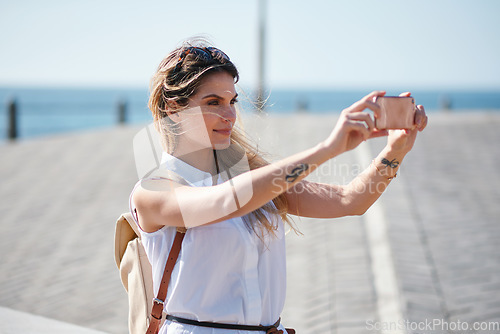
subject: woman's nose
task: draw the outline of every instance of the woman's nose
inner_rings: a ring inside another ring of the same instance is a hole
[[[225,108],[222,118],[224,121],[229,122],[232,124],[234,124],[236,120],[236,111],[233,105],[229,107]]]

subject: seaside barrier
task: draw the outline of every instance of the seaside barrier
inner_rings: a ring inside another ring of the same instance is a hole
[[[120,124],[125,124],[127,121],[127,104],[125,100],[119,100],[117,104],[118,122]]]
[[[8,125],[7,136],[9,140],[14,140],[16,139],[18,134],[17,129],[17,105],[16,100],[12,98],[7,102],[8,118]]]
[[[97,89],[42,89],[20,88],[15,90],[0,87],[0,143],[31,137],[103,127],[109,127],[122,124],[134,124],[152,122],[152,116],[147,106],[148,93],[144,90],[134,89],[129,90]],[[302,113],[338,113],[364,95],[364,91],[343,91],[337,90],[314,91],[276,90],[267,96],[265,114]],[[428,112],[441,112],[445,113],[483,110],[500,112],[500,91],[472,91],[454,92],[422,91],[414,94],[418,104],[423,104]],[[244,112],[255,111],[256,106],[253,93],[239,101],[240,110]]]
[[[15,141],[19,136],[19,127],[20,129],[19,118],[20,120],[19,113],[20,111],[19,104],[16,98],[10,98],[6,104],[7,117],[6,128],[6,136],[9,141]],[[128,102],[124,99],[119,99],[115,106],[117,117],[117,124],[122,125],[128,123]]]

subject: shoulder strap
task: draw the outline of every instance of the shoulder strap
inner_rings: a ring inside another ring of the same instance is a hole
[[[154,334],[158,333],[158,331],[163,312],[163,308],[167,294],[168,287],[171,276],[171,274],[176,263],[181,249],[182,241],[184,237],[185,233],[177,232],[166,263],[161,283],[158,292],[157,297],[153,301],[153,305],[151,313],[151,318],[149,326],[146,334]]]
[[[129,242],[137,237],[141,237],[137,225],[134,221],[132,217],[131,213],[127,212],[128,213],[124,213],[118,218],[115,229],[115,239],[114,243],[115,249],[115,261],[118,268],[120,268],[121,261],[126,249]]]

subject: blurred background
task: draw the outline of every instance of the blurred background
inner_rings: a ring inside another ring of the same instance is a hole
[[[276,158],[309,148],[328,136],[342,110],[373,90],[386,90],[390,96],[410,90],[418,103],[427,107],[429,126],[420,136],[389,189],[366,215],[308,223],[298,220],[305,237],[287,236],[288,294],[283,319],[300,333],[409,333],[500,332],[500,173],[500,131],[500,2],[495,0],[342,1],[296,0],[201,1],[55,0],[0,0],[0,213],[0,333],[6,333],[56,333],[127,333],[128,302],[113,259],[114,221],[128,209],[128,196],[137,179],[132,146],[134,135],[152,119],[147,107],[149,79],[164,56],[187,38],[202,35],[230,56],[240,71],[240,102],[250,135]],[[377,139],[330,162],[320,180],[326,182],[344,182],[355,175],[351,169],[337,174],[335,166],[367,167],[386,142]],[[260,97],[267,101],[264,114],[254,113],[253,102]],[[444,326],[422,329],[421,324],[439,319]],[[51,319],[88,328],[65,329]],[[403,320],[410,322],[391,331],[383,330]],[[39,320],[25,314],[44,316],[51,326]],[[484,326],[472,332],[472,324]],[[461,321],[471,328],[456,327]]]
[[[497,19],[500,4],[495,0],[459,1],[313,1],[258,0],[246,1],[137,1],[4,1],[0,3],[0,46],[0,132],[5,139],[8,129],[8,113],[10,102],[15,101],[17,109],[17,136],[24,137],[88,128],[112,126],[117,122],[120,105],[124,108],[127,122],[142,122],[150,120],[147,104],[149,79],[164,56],[186,38],[199,35],[205,36],[229,55],[239,68],[241,75],[240,88],[250,97],[254,97],[261,82],[267,102],[267,112],[286,113],[298,110],[323,113],[338,112],[372,90],[386,90],[392,95],[411,90],[418,103],[425,105],[429,111],[441,109],[500,109],[500,26]],[[245,111],[253,108],[241,98]]]

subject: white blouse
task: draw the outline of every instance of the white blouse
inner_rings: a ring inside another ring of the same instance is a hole
[[[172,275],[164,308],[167,314],[200,321],[253,325],[271,325],[277,321],[283,309],[286,292],[286,264],[285,241],[283,221],[278,217],[273,220],[278,226],[276,237],[272,235],[265,236],[262,240],[246,226],[242,218],[238,217],[210,225],[204,225],[188,229],[183,241],[181,251]],[[142,242],[149,260],[152,264],[154,293],[157,293],[167,259],[176,231],[174,227],[165,226],[158,231],[151,233],[141,231]],[[212,176],[171,155],[164,153],[160,167],[174,171],[186,180],[191,186],[212,186]],[[166,321],[160,332],[169,334],[182,333],[211,334],[225,332],[250,334],[254,332],[214,329]],[[131,211],[137,223],[137,218],[134,212],[135,206],[131,202]],[[284,326],[280,325],[280,329],[284,330]]]

